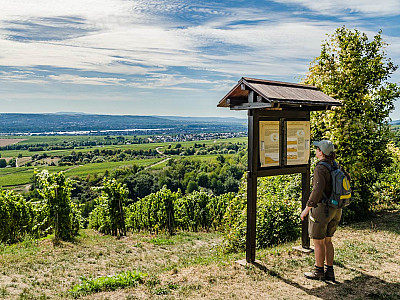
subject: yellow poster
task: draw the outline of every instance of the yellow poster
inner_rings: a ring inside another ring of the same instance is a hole
[[[287,129],[287,165],[308,164],[309,159],[310,155],[310,121],[286,121]]]
[[[260,138],[260,157],[261,167],[279,166],[280,164],[279,146],[280,144],[279,125],[280,121],[260,121],[259,125],[260,131],[259,130]]]

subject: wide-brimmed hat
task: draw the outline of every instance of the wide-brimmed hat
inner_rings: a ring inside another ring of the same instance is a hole
[[[314,145],[318,147],[325,155],[330,155],[333,151],[334,153],[334,146],[332,142],[328,140],[323,140],[319,141],[314,141],[313,144]]]

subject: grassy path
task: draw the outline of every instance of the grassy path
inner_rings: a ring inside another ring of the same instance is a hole
[[[335,237],[336,254],[335,269],[338,282],[334,284],[306,280],[302,274],[313,266],[313,254],[305,254],[293,250],[291,246],[298,245],[300,241],[257,251],[258,264],[245,267],[239,266],[235,261],[244,257],[244,253],[225,255],[219,254],[216,247],[221,241],[220,233],[180,233],[170,238],[166,236],[141,233],[132,233],[121,239],[101,235],[91,230],[82,230],[80,235],[74,243],[63,242],[60,246],[54,246],[50,239],[35,241],[28,240],[12,246],[0,245],[0,298],[11,299],[64,299],[68,296],[67,292],[73,285],[78,283],[81,276],[93,278],[115,274],[129,270],[138,270],[149,274],[140,286],[89,295],[82,299],[340,299],[399,299],[400,291],[400,279],[398,274],[400,267],[400,211],[383,212],[371,220],[340,228]]]

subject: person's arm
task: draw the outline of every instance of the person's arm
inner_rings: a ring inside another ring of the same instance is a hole
[[[326,180],[322,173],[325,167],[321,165],[317,165],[314,170],[313,186],[312,191],[308,200],[305,208],[301,213],[300,217],[303,222],[304,219],[308,214],[311,209],[311,208],[316,207],[321,198],[326,184]]]
[[[312,191],[306,204],[307,207],[317,207],[317,205],[321,200],[322,199],[324,190],[327,182],[324,173],[329,172],[324,165],[317,165],[314,170],[314,174]]]
[[[302,212],[300,216],[301,220],[303,221],[304,219],[308,214],[312,207],[308,206],[306,206],[306,207]]]

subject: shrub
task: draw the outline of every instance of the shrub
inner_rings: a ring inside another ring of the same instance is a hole
[[[72,181],[66,178],[63,172],[60,172],[51,174],[46,170],[39,172],[35,169],[35,179],[38,185],[37,192],[43,197],[42,206],[43,204],[42,214],[44,211],[45,217],[44,222],[49,221],[54,230],[55,235],[55,239],[69,240],[78,233],[80,225],[80,219],[78,215],[78,210],[72,202],[71,197]]]
[[[89,215],[89,228],[93,228],[107,234],[111,234],[115,236],[120,235],[125,235],[126,233],[124,210],[127,199],[128,191],[125,185],[119,183],[114,179],[110,179],[104,178],[102,188],[101,186],[102,195],[95,200],[97,205],[95,208]]]
[[[282,176],[258,178],[256,229],[257,229],[256,242],[257,247],[260,248],[274,245],[298,238],[301,232],[299,215],[301,206],[301,175],[287,175]],[[223,250],[226,252],[234,252],[244,250],[246,245],[247,195],[247,185],[246,176],[243,176],[238,194],[229,201],[224,218],[224,231]]]
[[[176,226],[184,230],[189,230],[196,231],[200,228],[208,229],[210,225],[210,221],[209,208],[207,204],[210,202],[211,195],[203,191],[195,191],[191,194],[188,194],[183,197],[179,198],[175,201],[175,210],[174,208],[176,222]]]
[[[208,230],[211,227],[217,229],[221,227],[226,208],[230,200],[234,197],[234,193],[230,193],[217,196],[204,191],[195,191],[182,197],[180,190],[173,192],[164,186],[160,191],[151,194],[130,205],[127,209],[127,228],[134,230],[148,230],[157,232],[160,230],[167,230],[172,234],[175,229],[195,231],[202,229]]]
[[[215,230],[217,230],[222,227],[224,220],[224,215],[225,215],[228,204],[232,201],[236,194],[232,193],[225,193],[227,194],[222,194],[218,196],[211,196],[207,204],[207,207],[209,215],[209,227],[211,227]]]
[[[34,210],[32,204],[26,201],[22,195],[12,191],[0,190],[0,242],[12,242],[19,241],[25,234],[29,234],[33,231],[34,217]]]
[[[379,175],[378,179],[372,187],[373,194],[375,199],[374,209],[384,209],[391,208],[395,205],[400,204],[400,149],[393,145],[389,144],[388,148],[390,155],[392,159],[392,164],[388,167],[383,170]]]
[[[173,192],[164,186],[160,191],[148,195],[129,206],[127,210],[127,227],[135,231],[142,230],[148,230],[152,231],[167,230],[172,234],[174,230],[174,203],[181,195],[180,189],[178,192]]]

